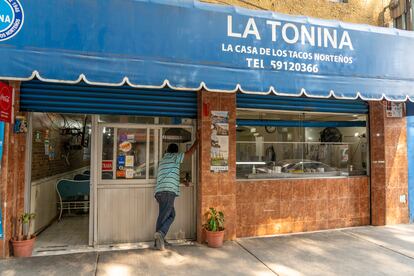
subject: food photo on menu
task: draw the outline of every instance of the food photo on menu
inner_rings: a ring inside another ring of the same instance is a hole
[[[128,134],[122,133],[119,135],[118,144],[117,167],[116,175],[118,178],[132,179],[137,178],[145,178],[145,160],[146,142],[139,142],[140,139],[136,139],[138,134]]]

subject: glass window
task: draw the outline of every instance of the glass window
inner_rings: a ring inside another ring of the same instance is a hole
[[[368,154],[368,146],[366,122],[366,115],[314,113],[278,112],[267,112],[248,110],[238,110],[237,141],[237,178],[278,178],[301,177],[329,177],[367,174]],[[265,119],[269,126],[264,126],[259,122]],[[243,124],[243,119],[248,119],[247,125]],[[254,122],[255,126],[248,125],[249,122]]]
[[[113,163],[114,153],[114,128],[103,127],[102,142],[102,175],[102,179],[113,179],[114,173],[114,167]]]
[[[192,135],[190,129],[182,128],[162,128],[162,156],[166,153],[167,149],[170,144],[176,144],[178,147],[178,152],[184,153],[191,147],[192,143]],[[185,158],[180,168],[180,182],[183,183],[186,181],[191,181],[192,177],[192,158]]]
[[[101,174],[102,180],[130,179],[153,180],[156,178],[158,163],[166,151],[169,145],[173,143],[178,145],[179,152],[186,152],[192,144],[192,134],[191,127],[174,127],[170,128],[142,127],[136,128],[125,126],[127,127],[102,127],[102,157]],[[192,159],[185,159],[181,165],[180,176],[181,181],[191,181],[193,176],[192,173]]]
[[[402,15],[396,18],[394,18],[394,27],[398,29],[406,30],[407,22],[406,23],[406,18],[405,14],[402,14]]]
[[[154,130],[152,129],[150,130],[149,145],[149,178],[151,179],[155,179],[156,177],[157,164],[155,149],[156,144],[157,140],[156,133],[158,130]]]
[[[159,117],[159,124],[168,125],[192,125],[193,123],[193,119],[187,118],[183,118],[165,117]]]
[[[99,118],[99,122],[106,123],[122,123],[141,124],[154,124],[154,117],[134,116],[120,115],[122,116],[108,115],[100,115]]]
[[[141,124],[150,124],[173,125],[192,125],[194,122],[194,120],[190,118],[172,117],[155,117],[137,116],[117,115],[119,116],[113,115],[99,115],[99,123],[118,123]]]
[[[414,30],[414,10],[411,6],[409,13],[409,22],[408,20],[409,24],[408,25],[410,26],[410,30]]]

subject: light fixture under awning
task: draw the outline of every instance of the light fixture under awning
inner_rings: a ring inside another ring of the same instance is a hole
[[[163,142],[174,143],[186,143],[191,141],[191,132],[181,128],[170,128],[166,130],[163,136]]]

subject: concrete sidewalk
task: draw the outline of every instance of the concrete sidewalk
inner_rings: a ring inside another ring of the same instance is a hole
[[[185,246],[174,246],[163,252],[150,249],[72,254],[56,256],[36,257],[24,259],[14,259],[0,260],[0,275],[209,275],[213,274],[218,275],[414,275],[414,225],[400,225],[384,227],[364,227],[272,237],[244,239],[226,243],[222,249],[210,249],[203,245]]]

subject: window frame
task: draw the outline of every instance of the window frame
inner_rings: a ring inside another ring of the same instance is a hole
[[[371,163],[369,132],[370,134],[369,119],[369,114],[361,113],[356,114],[348,113],[315,112],[308,112],[314,115],[345,115],[360,116],[364,116],[364,118],[360,120],[365,122],[365,142],[363,143],[366,148],[364,154],[365,158],[361,160],[361,164],[365,163],[365,167],[362,167],[366,173],[360,175],[356,174],[355,176],[370,176],[370,161]],[[265,162],[257,160],[251,162],[239,161],[236,150],[236,180],[246,180],[251,181],[265,179],[271,180],[292,179],[302,178],[304,179],[327,178],[332,178],[351,177],[355,175],[319,176],[311,177],[306,175],[287,178],[282,177],[254,178],[250,178],[240,177],[237,172],[238,165],[263,165]],[[305,152],[304,148],[306,144],[318,143],[309,141],[306,139],[305,130],[310,127],[303,126],[297,127],[301,129],[301,131],[303,130],[302,141],[286,141],[282,142],[278,141],[263,141],[263,145],[270,144],[302,144],[302,153]],[[272,112],[276,114],[280,112],[287,114],[302,114],[305,112],[299,111],[290,111],[266,109],[267,110],[261,109],[239,108],[236,110],[245,111],[272,113]],[[346,145],[351,146],[355,142],[332,142],[328,143],[322,143],[325,144]],[[257,141],[244,141],[236,138],[236,145],[246,143],[257,143]],[[331,168],[331,165],[322,161],[314,160],[315,162],[319,162]],[[259,113],[257,119],[249,118],[244,120],[261,120]],[[312,121],[312,117],[302,121]],[[237,118],[242,120],[245,118],[237,116]],[[352,163],[347,165],[350,166],[356,167]],[[276,160],[277,163],[284,160]],[[252,128],[256,128],[259,126],[252,126]],[[307,160],[307,158],[302,158],[303,160]],[[359,144],[358,147],[362,147]]]
[[[168,128],[182,128],[187,129],[191,132],[193,140],[195,136],[194,131],[194,125],[167,125],[145,124],[115,123],[104,123],[100,122],[98,125],[98,131],[99,135],[98,140],[99,141],[98,148],[98,185],[111,185],[118,186],[125,185],[138,186],[136,185],[152,187],[156,184],[156,175],[158,168],[158,163],[162,156],[162,130]],[[116,177],[116,166],[117,144],[117,130],[121,128],[124,129],[147,129],[146,163],[146,175],[145,179],[102,179],[102,163],[103,141],[102,136],[104,127],[109,128],[114,128],[114,139],[113,160],[112,158],[113,166],[113,177]],[[150,139],[151,131],[154,131],[154,177],[150,178],[149,172],[150,150]],[[194,184],[195,178],[195,155],[193,155],[191,161],[192,181]]]

